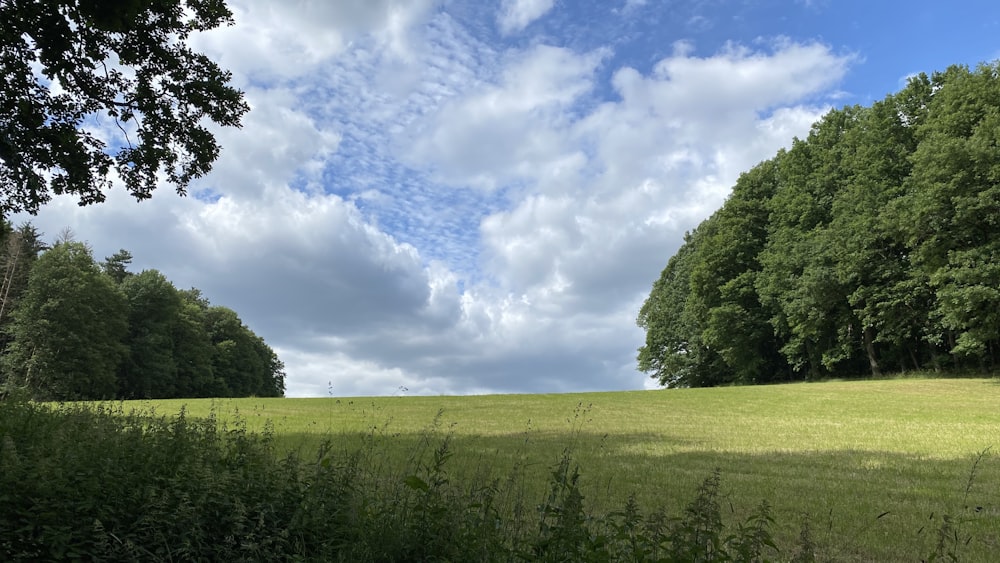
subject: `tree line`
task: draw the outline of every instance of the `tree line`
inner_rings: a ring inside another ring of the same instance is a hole
[[[123,249],[98,264],[87,244],[73,240],[67,232],[52,246],[43,243],[37,230],[28,223],[16,229],[6,220],[0,222],[0,270],[4,274],[0,292],[0,390],[22,389],[37,400],[71,400],[197,397],[284,396],[284,366],[272,349],[243,323],[233,309],[211,305],[198,289],[178,290],[159,270],[129,271],[132,255]]]
[[[803,138],[741,175],[724,205],[685,237],[682,246],[669,261],[638,314],[637,324],[646,330],[646,340],[638,354],[638,367],[667,386],[709,386],[734,383],[757,383],[882,373],[886,371],[995,369],[1000,349],[1000,61],[972,69],[962,66],[911,78],[905,88],[868,107],[850,106],[828,112]]]

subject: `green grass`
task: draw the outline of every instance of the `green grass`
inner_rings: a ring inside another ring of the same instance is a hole
[[[723,512],[740,521],[763,499],[771,503],[776,524],[774,536],[780,546],[793,546],[807,517],[822,560],[922,560],[936,549],[946,514],[953,520],[945,544],[958,547],[961,560],[988,561],[1000,548],[1000,466],[991,447],[1000,447],[1000,383],[989,379],[901,379],[705,389],[552,395],[149,401],[125,404],[169,415],[184,406],[190,416],[241,417],[252,430],[271,421],[279,448],[310,453],[326,438],[346,452],[364,448],[382,455],[385,465],[402,464],[449,434],[453,456],[447,463],[452,479],[481,479],[484,474],[504,476],[517,466],[524,475],[527,498],[542,498],[553,465],[567,447],[582,469],[580,481],[588,511],[618,510],[631,493],[645,511],[663,506],[673,513],[685,507],[698,485],[717,468],[721,470]]]

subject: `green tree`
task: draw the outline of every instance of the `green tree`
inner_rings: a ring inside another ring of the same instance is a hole
[[[851,168],[851,181],[835,195],[830,233],[838,282],[849,291],[848,300],[860,329],[854,336],[859,338],[872,375],[879,375],[885,361],[891,361],[902,369],[921,367],[920,351],[923,331],[927,325],[930,303],[926,277],[912,271],[906,239],[900,235],[901,219],[897,202],[905,193],[906,181],[912,170],[911,157],[917,146],[916,130],[924,121],[932,89],[926,74],[912,78],[905,89],[878,102],[859,114],[859,125],[850,131],[845,141],[853,145],[853,158],[844,164]]]
[[[723,382],[752,383],[787,377],[789,369],[781,353],[770,322],[773,312],[762,304],[756,289],[756,281],[761,269],[759,255],[766,246],[770,212],[769,203],[777,187],[777,163],[767,160],[740,176],[730,196],[721,209],[700,227],[702,239],[690,282],[692,298],[703,303],[698,314],[703,320],[702,340],[706,346],[717,352],[725,364],[724,371],[716,367]]]
[[[132,253],[124,249],[121,249],[110,257],[106,257],[104,261],[101,265],[103,271],[117,283],[122,284],[132,273],[128,271],[128,267],[131,263],[133,259]]]
[[[8,347],[4,359],[9,384],[26,388],[37,400],[111,399],[117,390],[116,374],[118,367],[126,352],[122,341],[127,332],[127,305],[124,297],[112,280],[103,273],[94,261],[88,246],[77,242],[62,242],[41,254],[32,270],[27,288],[13,313],[14,320],[8,331],[14,340]]]
[[[139,200],[150,197],[161,171],[182,195],[191,180],[207,173],[221,150],[203,118],[225,126],[237,126],[248,107],[239,91],[229,86],[230,74],[186,44],[192,33],[232,23],[231,13],[222,0],[83,0],[79,1],[9,0],[0,3],[0,66],[5,80],[0,81],[0,216],[21,211],[33,213],[54,194],[74,194],[82,205],[104,201],[112,169],[122,178],[128,191]],[[93,124],[111,124],[121,134],[108,144],[93,132]]]
[[[176,396],[181,397],[207,397],[222,393],[217,390],[212,364],[214,349],[206,327],[206,312],[209,305],[197,289],[178,291],[181,302],[173,335],[173,354],[176,367]]]
[[[856,324],[847,297],[849,291],[839,280],[835,272],[836,248],[828,228],[833,219],[833,198],[851,182],[851,170],[845,165],[852,157],[853,147],[844,142],[845,135],[857,125],[860,108],[846,108],[830,112],[814,126],[806,140],[796,140],[790,150],[778,155],[779,186],[770,202],[770,222],[767,245],[760,255],[761,272],[755,283],[763,305],[774,312],[772,325],[782,345],[781,350],[793,368],[807,377],[818,377],[828,373],[839,363],[852,357],[851,336],[856,333]]]
[[[697,227],[670,261],[640,312],[639,324],[647,329],[647,341],[639,355],[639,369],[653,372],[664,384],[699,385],[758,381],[770,371],[782,372],[781,362],[766,357],[777,348],[800,378],[880,372],[885,368],[995,367],[1000,353],[1000,135],[1000,61],[974,70],[955,65],[942,73],[914,77],[903,90],[867,108],[849,107],[831,112],[814,125],[808,137],[742,176],[723,207]],[[762,321],[769,317],[771,335]]]
[[[701,341],[702,326],[697,315],[689,305],[692,267],[697,255],[700,239],[699,228],[685,235],[684,242],[675,255],[671,257],[641,308],[637,320],[638,325],[646,330],[646,343],[638,349],[638,370],[648,373],[662,385],[674,387],[701,386],[712,381],[712,360],[719,361]]]
[[[119,372],[119,396],[125,398],[169,398],[177,396],[178,375],[174,339],[182,308],[182,299],[175,287],[157,270],[146,270],[138,274],[125,278],[120,287],[128,302],[128,334],[125,342],[128,349],[128,355]]]
[[[213,346],[212,370],[219,390],[224,396],[282,396],[284,389],[284,379],[283,366],[271,349],[243,323],[234,311],[226,307],[214,306],[208,308],[205,313],[207,330]]]
[[[933,76],[934,93],[928,105],[929,118],[917,129],[919,144],[912,158],[913,171],[908,178],[908,191],[903,207],[907,213],[902,226],[911,248],[913,265],[928,279],[935,296],[934,318],[939,322],[937,331],[927,335],[932,342],[942,344],[958,356],[974,358],[981,363],[995,364],[1000,336],[1000,248],[1000,150],[1000,67],[1000,62],[978,67],[974,72],[964,67],[955,66]]]
[[[40,252],[46,249],[46,245],[41,241],[41,236],[35,227],[26,223],[15,229],[5,220],[0,220],[0,267],[3,273],[0,288],[0,333],[9,322],[10,313],[16,306],[19,298],[27,286],[30,272]],[[0,340],[5,335],[0,334]]]

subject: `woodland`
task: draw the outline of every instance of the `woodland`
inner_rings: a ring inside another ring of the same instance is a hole
[[[995,370],[1000,344],[1000,62],[970,68],[961,66],[911,78],[905,88],[867,107],[851,106],[831,111],[814,125],[807,136],[741,175],[723,206],[688,234],[666,266],[639,312],[637,324],[646,330],[646,342],[638,351],[638,368],[668,387],[694,387],[851,377],[918,370],[946,373]]]
[[[73,240],[67,232],[51,247],[43,243],[37,230],[28,223],[16,229],[5,221],[0,226],[0,269],[4,276],[0,292],[0,391],[23,393],[36,400],[150,399],[192,397],[283,396],[285,369],[273,350],[245,325],[233,309],[211,305],[198,289],[179,290],[160,272],[152,269],[130,273],[131,254],[123,249],[98,264],[87,244]]]

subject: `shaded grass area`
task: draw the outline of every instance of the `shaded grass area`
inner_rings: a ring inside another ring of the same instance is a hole
[[[683,506],[699,483],[717,467],[722,473],[722,496],[733,505],[732,517],[742,519],[763,499],[770,501],[777,524],[773,533],[781,546],[795,544],[805,514],[830,559],[921,560],[935,547],[944,514],[969,520],[966,553],[969,560],[988,560],[1000,534],[1000,468],[991,449],[979,465],[976,478],[967,492],[968,477],[979,453],[1000,443],[1000,385],[993,379],[905,379],[639,392],[550,395],[288,399],[276,400],[252,399],[188,405],[192,412],[240,412],[251,425],[272,420],[280,447],[308,451],[324,436],[355,445],[363,434],[383,443],[386,457],[403,462],[437,412],[453,439],[454,458],[449,461],[453,473],[474,475],[481,466],[504,468],[523,463],[526,483],[533,499],[542,493],[553,458],[568,447],[582,467],[581,484],[590,506],[597,511],[613,510],[631,493],[644,508]],[[176,410],[183,402],[155,402],[157,409]]]
[[[386,463],[375,445],[338,455],[333,441],[323,441],[312,458],[275,455],[271,431],[252,433],[240,422],[220,425],[215,419],[189,419],[183,411],[171,419],[97,405],[48,406],[8,401],[0,410],[0,559],[7,561],[478,561],[760,561],[777,550],[769,531],[772,521],[768,504],[762,502],[744,523],[726,525],[719,504],[720,477],[717,470],[698,487],[694,499],[675,518],[662,511],[646,513],[630,497],[618,511],[596,516],[587,510],[579,483],[579,469],[565,452],[550,469],[546,492],[535,505],[526,500],[518,465],[502,479],[490,471],[471,481],[455,480],[446,467],[452,453],[450,436],[428,429],[414,455],[398,468]],[[812,545],[805,539],[796,560],[814,560]]]
[[[631,505],[644,522],[660,513],[681,519],[703,496],[706,479],[720,472],[713,498],[727,527],[713,536],[748,538],[765,502],[774,524],[766,528],[780,551],[768,552],[773,560],[791,560],[807,545],[817,560],[919,561],[937,554],[939,560],[989,561],[1000,548],[1000,467],[990,448],[1000,440],[1000,387],[991,379],[917,379],[625,393],[463,397],[402,397],[351,399],[256,399],[213,401],[161,401],[118,404],[116,417],[127,419],[132,408],[164,414],[156,424],[134,422],[130,428],[171,428],[182,405],[190,422],[213,421],[222,452],[213,467],[232,468],[234,446],[262,431],[264,456],[254,453],[255,465],[294,471],[299,489],[278,486],[263,504],[300,498],[299,509],[286,508],[262,527],[281,529],[280,521],[299,511],[330,519],[330,505],[341,503],[354,517],[351,542],[364,546],[358,524],[391,535],[391,528],[437,537],[452,537],[443,531],[417,533],[416,521],[436,521],[426,511],[437,513],[448,528],[493,539],[487,547],[465,537],[464,544],[516,558],[517,550],[500,537],[520,538],[529,559],[542,558],[546,517],[552,530],[576,530],[575,542],[598,555],[608,551],[590,543],[602,539],[622,554],[626,516]],[[140,448],[105,463],[136,472],[173,446],[152,441],[148,453]],[[656,531],[637,534],[648,541],[643,553],[670,552],[672,541],[650,540],[678,523],[674,519]],[[485,520],[469,514],[491,514],[501,520],[489,524],[502,536],[484,533]],[[310,529],[318,546],[330,522],[319,521]],[[556,524],[562,514],[578,514],[582,520],[561,529]],[[239,477],[226,477],[224,491],[242,492]],[[342,490],[325,481],[332,474],[352,487]],[[368,561],[393,558],[367,552],[352,554]],[[320,480],[313,471],[325,463],[331,472]],[[326,501],[320,490],[344,495]],[[166,486],[186,490],[167,477]],[[66,459],[53,465],[75,465]],[[804,522],[810,532],[802,539]]]

